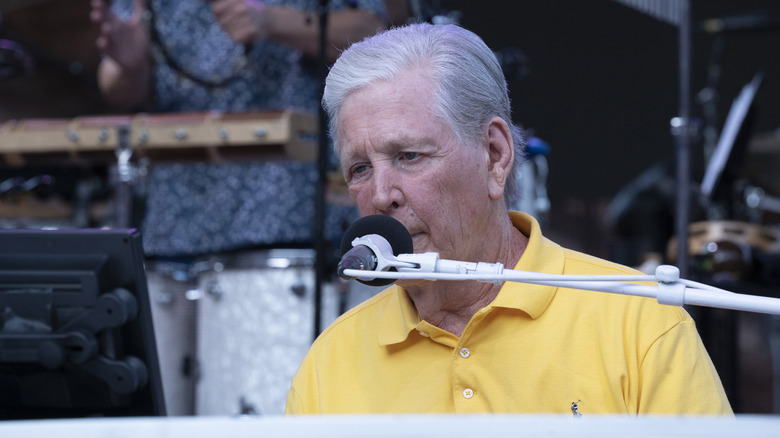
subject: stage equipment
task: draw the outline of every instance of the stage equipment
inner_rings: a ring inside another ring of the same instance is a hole
[[[114,164],[122,148],[129,148],[134,158],[147,157],[154,161],[220,160],[234,158],[260,157],[277,155],[298,160],[313,161],[318,154],[314,143],[318,124],[315,117],[307,113],[288,111],[276,111],[237,113],[216,112],[205,112],[81,117],[73,119],[26,119],[6,122],[0,128],[0,155],[7,166],[22,166],[32,164]],[[126,130],[127,145],[122,144],[122,130]]]
[[[144,269],[140,234],[135,230],[81,230],[0,230],[0,395],[0,419],[11,419],[115,416],[143,416],[166,415],[151,312]]]

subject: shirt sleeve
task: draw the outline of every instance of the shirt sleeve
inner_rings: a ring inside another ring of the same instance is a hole
[[[650,346],[640,367],[640,385],[636,409],[638,414],[715,415],[732,415],[733,413],[714,365],[705,349],[692,320],[683,320],[664,333]]]
[[[319,388],[317,382],[317,378],[316,367],[312,356],[313,352],[310,350],[293,378],[286,402],[285,415],[293,415],[316,414],[320,413],[319,404]]]
[[[285,415],[298,415],[305,414],[300,398],[293,384],[290,389],[286,400]]]

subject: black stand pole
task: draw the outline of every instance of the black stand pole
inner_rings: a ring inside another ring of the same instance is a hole
[[[132,219],[133,188],[132,184],[134,177],[130,160],[132,153],[132,148],[130,136],[130,127],[126,125],[121,125],[117,127],[117,137],[118,145],[115,153],[117,160],[114,191],[115,195],[115,226],[118,228],[130,228]]]
[[[326,207],[325,196],[327,184],[328,151],[329,145],[327,134],[327,116],[324,109],[320,104],[319,111],[318,180],[316,189],[314,226],[315,266],[314,315],[314,340],[320,333],[321,329],[322,297],[322,289],[326,274],[328,256],[327,251],[327,244],[324,234],[325,213]],[[327,12],[328,0],[320,0],[318,8],[320,46],[319,73],[321,79],[320,98],[324,92],[325,79],[328,73],[327,44]]]
[[[690,0],[682,0],[678,3],[680,8],[679,41],[679,114],[672,122],[672,132],[675,139],[676,155],[676,173],[677,185],[675,229],[678,243],[677,254],[677,264],[680,271],[680,277],[688,278],[688,226],[690,219],[690,140],[691,134],[690,111],[690,77],[691,37]]]

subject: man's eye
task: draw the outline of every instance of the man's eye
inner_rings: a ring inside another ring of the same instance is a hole
[[[403,159],[408,160],[413,160],[418,157],[419,157],[420,154],[416,152],[404,152],[402,155]]]
[[[354,176],[354,174],[360,174],[364,172],[368,169],[368,166],[364,164],[354,166],[351,170],[351,172]]]

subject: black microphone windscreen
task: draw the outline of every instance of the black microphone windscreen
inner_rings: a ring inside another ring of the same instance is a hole
[[[405,227],[397,220],[389,216],[381,215],[370,215],[361,218],[354,222],[345,232],[342,238],[341,247],[341,252],[342,256],[352,249],[352,241],[356,238],[371,234],[379,235],[386,239],[390,245],[394,255],[413,253],[413,244],[411,236]],[[373,286],[381,286],[393,283],[396,280],[390,279],[375,279],[371,281],[357,280],[365,284]]]

